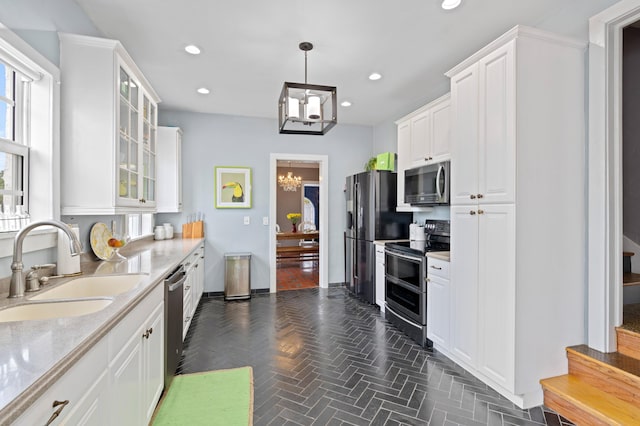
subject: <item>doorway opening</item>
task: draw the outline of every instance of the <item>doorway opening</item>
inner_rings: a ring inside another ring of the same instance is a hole
[[[314,288],[319,286],[319,232],[320,206],[319,163],[315,161],[287,161],[279,160],[277,166],[278,184],[276,198],[276,291],[281,291]],[[281,178],[289,178],[288,182],[281,182]]]
[[[271,154],[270,193],[270,276],[270,292],[313,287],[328,287],[328,231],[327,227],[328,209],[327,179],[328,159],[327,155],[284,154]],[[300,185],[293,189],[291,184],[286,189],[279,184],[278,176],[287,176],[290,172],[293,178],[300,177]]]

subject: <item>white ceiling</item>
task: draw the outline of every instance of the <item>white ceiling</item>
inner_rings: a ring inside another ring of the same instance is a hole
[[[441,9],[441,0],[214,0],[76,0],[100,31],[107,37],[120,40],[162,98],[162,108],[269,118],[277,118],[277,99],[284,81],[304,82],[304,54],[297,48],[300,41],[311,41],[315,47],[309,54],[308,83],[337,86],[339,101],[351,100],[351,108],[339,107],[338,123],[375,125],[387,120],[396,119],[448,91],[448,82],[443,73],[484,45],[517,24],[536,26],[554,19],[556,15],[580,19],[572,26],[586,30],[588,13],[598,12],[614,0],[463,0],[462,6],[452,12]],[[183,49],[187,44],[196,44],[203,50],[200,56],[189,56]],[[195,90],[203,85],[211,90],[211,95],[198,95]],[[375,83],[367,79],[374,70],[384,77]]]

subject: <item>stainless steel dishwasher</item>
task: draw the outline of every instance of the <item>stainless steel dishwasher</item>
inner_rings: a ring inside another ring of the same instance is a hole
[[[183,350],[182,330],[183,318],[183,285],[186,279],[186,272],[183,264],[176,269],[164,280],[165,290],[165,317],[165,391],[169,386],[174,376]]]

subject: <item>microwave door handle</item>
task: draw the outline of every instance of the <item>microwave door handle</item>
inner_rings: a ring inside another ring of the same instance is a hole
[[[444,169],[444,165],[440,165],[437,172],[436,179],[436,189],[438,197],[438,199],[441,199],[443,195],[440,183],[441,172],[442,173]]]

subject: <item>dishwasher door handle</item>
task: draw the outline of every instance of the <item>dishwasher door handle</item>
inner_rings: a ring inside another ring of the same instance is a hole
[[[168,292],[173,292],[177,290],[179,288],[181,288],[186,280],[186,275],[184,272],[183,275],[181,279],[180,279],[176,282],[169,285],[168,286]]]

